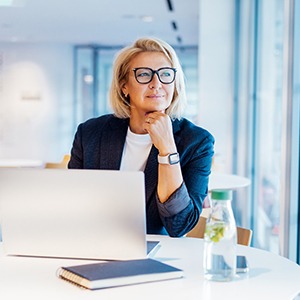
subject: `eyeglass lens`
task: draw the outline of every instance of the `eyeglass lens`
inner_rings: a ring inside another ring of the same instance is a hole
[[[172,83],[174,81],[175,77],[176,70],[174,68],[164,67],[166,68],[161,68],[157,70],[153,70],[150,68],[136,68],[132,70],[135,72],[135,76],[136,80],[140,83],[146,83],[144,84],[151,82],[155,73],[156,73],[161,83],[168,84]]]

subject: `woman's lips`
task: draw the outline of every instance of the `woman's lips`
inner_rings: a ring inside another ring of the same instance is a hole
[[[153,99],[163,98],[163,95],[159,95],[153,94],[154,95],[149,95],[146,97]]]

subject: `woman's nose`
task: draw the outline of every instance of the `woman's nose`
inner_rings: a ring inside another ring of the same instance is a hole
[[[155,73],[150,83],[149,82],[149,87],[153,89],[154,88],[156,89],[161,87],[162,85],[158,77],[157,73]]]

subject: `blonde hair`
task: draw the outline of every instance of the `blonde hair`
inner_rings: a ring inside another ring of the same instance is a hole
[[[133,45],[123,48],[117,55],[113,65],[113,76],[110,91],[110,103],[115,115],[120,118],[126,118],[130,117],[130,104],[128,99],[122,91],[122,88],[128,80],[131,60],[138,54],[144,52],[156,52],[163,53],[170,62],[172,66],[177,69],[175,80],[174,94],[170,105],[167,109],[166,112],[172,119],[181,118],[187,101],[186,98],[184,75],[177,55],[173,48],[167,43],[157,38],[140,38],[133,43]]]

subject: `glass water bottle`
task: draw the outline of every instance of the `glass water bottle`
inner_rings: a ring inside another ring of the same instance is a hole
[[[232,195],[232,190],[214,190],[211,194],[211,211],[207,220],[204,238],[204,258],[203,263],[205,279],[216,281],[229,281],[234,278],[236,271],[236,252],[237,236],[236,225],[231,205]]]

